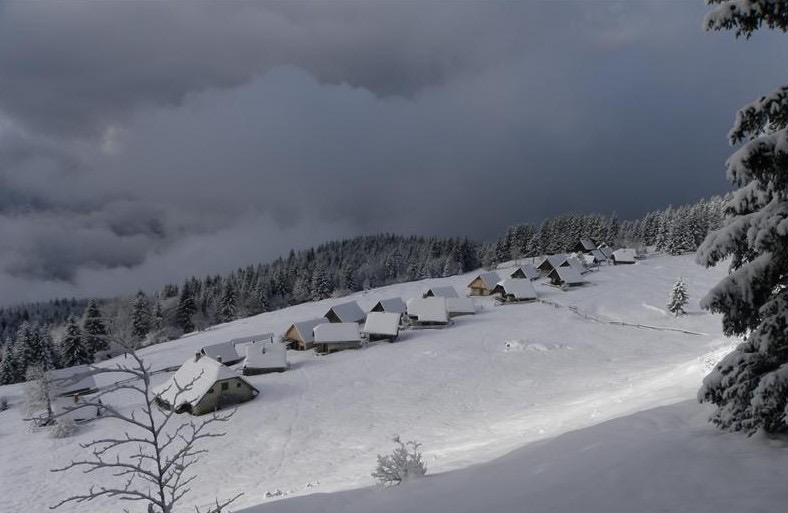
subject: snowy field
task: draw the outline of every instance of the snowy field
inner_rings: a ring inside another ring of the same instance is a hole
[[[692,400],[704,374],[734,343],[721,336],[720,319],[699,310],[696,302],[724,274],[724,269],[702,269],[688,257],[654,256],[633,266],[605,267],[587,275],[589,285],[565,292],[539,283],[536,288],[545,303],[495,306],[490,298],[477,298],[478,315],[457,318],[447,330],[404,331],[398,341],[325,356],[290,351],[291,371],[247,378],[263,392],[256,400],[242,405],[225,429],[227,436],[206,442],[208,452],[195,468],[199,476],[179,512],[243,492],[232,510],[255,506],[250,512],[526,511],[685,512],[708,511],[767,511],[786,498],[785,446],[762,439],[720,434],[704,421],[708,410]],[[105,419],[85,425],[74,437],[57,441],[31,431],[22,420],[22,385],[0,387],[13,408],[0,414],[2,512],[44,512],[59,499],[102,482],[100,476],[49,472],[81,454],[78,443],[114,434],[119,426]],[[349,300],[344,298],[302,305],[230,323],[141,351],[154,370],[180,364],[205,345],[267,331],[281,333],[293,322],[321,316],[331,305]],[[430,476],[396,490],[368,489],[377,454],[390,452],[392,434],[421,441]],[[433,285],[453,285],[462,293],[476,273],[461,276],[396,285],[350,296],[366,309],[385,297],[412,298]],[[666,297],[680,275],[686,281],[690,296],[689,315],[677,319],[665,312]],[[58,509],[65,512],[119,511],[118,505],[108,500]],[[691,333],[610,324],[620,322],[683,330]],[[132,410],[136,404],[119,395],[112,403]],[[170,374],[157,374],[156,385]],[[739,502],[724,498],[737,494]]]

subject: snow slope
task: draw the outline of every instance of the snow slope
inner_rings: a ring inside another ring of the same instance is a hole
[[[495,306],[490,298],[476,298],[479,314],[457,318],[447,330],[404,331],[396,344],[381,343],[359,350],[318,357],[311,352],[289,352],[292,369],[284,374],[252,376],[247,379],[263,393],[254,401],[241,405],[226,429],[227,436],[207,441],[208,453],[195,468],[199,475],[182,511],[243,491],[235,509],[270,502],[269,495],[290,497],[318,492],[333,492],[369,486],[376,454],[390,451],[392,434],[421,441],[431,475],[489,462],[525,445],[638,412],[691,399],[708,367],[733,343],[722,337],[719,318],[698,310],[697,301],[722,275],[725,270],[696,267],[691,257],[654,256],[633,266],[606,267],[585,276],[590,284],[566,292],[537,283],[539,297],[551,302]],[[0,387],[14,407],[0,414],[0,439],[4,448],[0,476],[4,491],[0,512],[42,511],[70,492],[87,489],[98,476],[49,474],[48,470],[80,455],[78,442],[112,434],[118,427],[105,420],[92,423],[68,440],[51,440],[42,433],[29,433],[21,419],[22,386]],[[365,309],[390,296],[416,297],[431,286],[451,285],[462,291],[476,274],[396,285],[343,298],[302,305],[223,325],[142,351],[155,370],[179,364],[205,345],[260,332],[281,333],[293,322],[320,316],[332,305],[355,299]],[[679,275],[686,280],[691,300],[688,316],[678,319],[663,313],[668,294]],[[60,511],[105,511],[118,509],[111,501],[97,501],[86,507],[62,507]],[[465,486],[451,473],[412,485],[420,489],[445,480],[446,486]],[[681,406],[691,413],[693,429],[706,429],[699,404]],[[700,335],[608,324],[607,320],[686,330]],[[527,451],[540,447],[563,447],[560,438],[520,450]],[[115,404],[135,407],[132,398],[117,397]],[[270,506],[293,512],[287,500]],[[488,464],[491,470],[515,455]],[[372,492],[351,492],[352,501]],[[676,430],[689,421],[679,414]],[[170,375],[156,374],[156,385]],[[299,511],[318,511],[311,506]]]

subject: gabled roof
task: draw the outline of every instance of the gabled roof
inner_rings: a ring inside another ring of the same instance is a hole
[[[494,292],[500,292],[507,296],[511,296],[516,300],[528,300],[537,298],[537,294],[533,285],[529,279],[503,279],[495,287]]]
[[[234,344],[229,341],[202,347],[201,351],[205,355],[218,361],[220,359],[221,363],[227,364],[233,362],[239,361],[242,357],[237,351]]]
[[[429,297],[425,298],[414,298],[407,301],[407,313],[409,317],[414,317],[420,322],[426,322],[449,323],[449,317],[446,302],[446,298],[442,297]]]
[[[540,275],[536,268],[529,264],[524,264],[524,265],[502,271],[500,272],[504,274],[509,278],[513,278],[518,279],[514,275],[521,271],[522,273],[527,279],[532,280],[537,279]]]
[[[255,369],[282,369],[288,366],[286,355],[286,345],[279,342],[255,342],[245,347],[245,359],[243,365],[244,368]]]
[[[83,390],[96,390],[97,388],[94,377],[91,373],[91,369],[89,365],[84,364],[76,366],[59,369],[54,369],[47,372],[49,378],[52,383],[55,390],[55,394],[60,396],[65,395],[70,395]]]
[[[604,262],[608,260],[608,258],[604,253],[602,250],[596,249],[590,252],[596,261],[600,262]]]
[[[450,315],[465,314],[476,314],[475,302],[470,298],[466,297],[467,298],[446,298],[446,306],[447,310]]]
[[[314,341],[313,329],[317,326],[323,324],[329,323],[328,319],[324,318],[320,318],[318,319],[313,319],[305,321],[301,321],[293,324],[287,331],[291,329],[295,329],[304,343],[310,343]]]
[[[399,332],[399,326],[401,314],[396,312],[370,312],[367,317],[363,330],[366,334],[393,336],[397,336]]]
[[[264,333],[262,334],[254,335],[243,337],[235,338],[229,341],[235,346],[243,344],[264,341],[270,340],[272,341],[274,337],[274,333]]]
[[[568,266],[574,270],[579,274],[586,273],[588,270],[580,261],[575,258],[568,258],[563,266]]]
[[[612,257],[613,253],[613,251],[610,247],[606,246],[600,246],[599,249],[608,259]]]
[[[552,279],[557,275],[560,282],[565,283],[569,285],[582,284],[586,282],[572,267],[566,266],[564,267],[558,267],[554,268],[552,272],[548,276]]]
[[[454,288],[455,287],[447,286],[439,286],[437,287],[432,287],[428,289],[425,295],[429,297],[432,296],[436,297],[451,298],[456,298],[460,296]]]
[[[613,252],[613,257],[614,261],[619,262],[624,262],[635,263],[636,250],[632,248],[622,248]]]
[[[585,251],[589,252],[593,250],[597,249],[597,247],[591,239],[585,238],[581,238],[579,242],[579,246]]]
[[[379,305],[384,312],[392,312],[402,314],[406,312],[407,308],[405,302],[399,297],[394,297],[381,300],[373,307],[373,311]]]
[[[341,323],[350,322],[360,322],[365,319],[365,315],[363,311],[355,301],[351,301],[333,306],[326,313],[324,317],[328,318],[332,311]]]
[[[543,270],[547,270],[558,267],[564,264],[568,258],[568,255],[550,255],[545,257],[541,263],[537,267],[538,269]]]
[[[500,281],[501,277],[498,273],[494,271],[480,273],[469,285],[469,287],[477,280],[481,281],[485,288],[490,289],[494,288],[497,282]]]
[[[353,322],[348,322],[346,323],[332,323],[320,324],[314,328],[314,341],[316,344],[327,343],[352,342],[356,342],[360,341],[360,335],[358,323]]]
[[[196,405],[208,391],[217,381],[234,378],[242,379],[226,366],[210,357],[194,355],[190,358],[162,385],[154,389],[154,394],[169,405],[173,410],[177,410],[185,404]],[[189,390],[181,390],[188,386]]]

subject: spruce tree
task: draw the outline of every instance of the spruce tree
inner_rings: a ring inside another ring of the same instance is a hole
[[[79,325],[72,315],[68,320],[64,337],[61,341],[60,346],[61,361],[64,367],[69,367],[79,365],[92,363],[93,357],[86,343]]]
[[[698,395],[699,399],[717,406],[710,420],[722,429],[752,433],[761,429],[767,432],[788,432],[785,413],[788,402],[788,274],[788,240],[786,228],[788,214],[788,85],[746,106],[738,112],[734,126],[729,135],[730,144],[744,144],[726,162],[728,178],[738,189],[725,204],[726,221],[723,227],[706,238],[698,252],[698,262],[709,267],[730,258],[730,273],[713,288],[701,302],[702,307],[721,314],[725,334],[744,336],[744,342],[722,360],[705,379]],[[785,32],[788,27],[788,13],[783,2],[768,0],[735,1],[709,0],[713,7],[706,17],[706,28],[711,30],[734,29],[737,36],[747,37],[763,25]]]
[[[86,346],[93,358],[97,352],[109,349],[109,344],[108,337],[109,333],[105,325],[103,315],[99,308],[96,299],[91,299],[88,304],[83,315],[82,324],[82,329]]]
[[[667,305],[668,310],[677,317],[685,314],[686,313],[684,309],[688,301],[688,296],[685,282],[680,278],[673,287]]]
[[[195,327],[193,317],[197,310],[194,295],[193,297],[192,289],[188,281],[186,281],[181,288],[178,301],[177,314],[177,324],[185,334],[194,331]]]
[[[14,349],[13,343],[8,339],[2,347],[2,359],[0,362],[0,385],[10,384],[20,382],[22,378],[16,355]]]
[[[35,365],[38,358],[37,338],[32,326],[28,321],[24,321],[17,331],[14,347],[15,355],[15,359],[18,369],[19,379],[23,378],[28,367]]]
[[[131,302],[132,309],[131,316],[131,333],[135,340],[139,341],[145,339],[152,327],[152,313],[150,303],[148,299],[143,292],[139,292],[135,298]]]
[[[223,288],[223,289],[218,308],[218,316],[220,322],[228,322],[234,320],[236,317],[238,298],[235,286],[232,280],[227,280]]]

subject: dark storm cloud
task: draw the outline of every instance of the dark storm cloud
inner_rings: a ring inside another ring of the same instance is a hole
[[[735,107],[781,82],[782,45],[772,36],[737,43],[729,35],[701,33],[702,6],[683,2],[341,3],[163,3],[0,3],[0,285],[0,303],[54,295],[121,293],[269,259],[288,250],[354,234],[386,231],[490,238],[510,224],[568,211],[601,211],[627,217],[725,190],[721,165],[727,152],[724,137]]]

